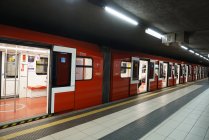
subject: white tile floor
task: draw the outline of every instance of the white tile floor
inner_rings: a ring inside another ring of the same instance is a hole
[[[143,137],[141,140],[154,140],[158,139],[163,140],[184,140],[182,139],[191,140],[209,140],[209,89],[208,89],[194,99],[188,103],[183,107],[155,128]]]
[[[68,139],[76,140],[85,139],[89,140],[93,140],[101,138],[140,118],[165,105],[187,94],[196,89],[201,87],[201,85],[194,85],[175,91],[170,94],[164,95],[148,101],[144,102],[123,110],[113,113],[83,124],[74,127],[51,135],[40,139],[41,140],[70,140]],[[180,139],[189,138],[194,135],[195,137],[209,139],[208,129],[209,121],[207,126],[206,123],[208,121],[207,117],[209,117],[209,90],[197,97],[176,113],[170,117],[154,129],[143,138],[148,140],[153,139],[155,140],[160,139]],[[204,112],[206,108],[208,111]],[[201,99],[205,99],[202,102]]]

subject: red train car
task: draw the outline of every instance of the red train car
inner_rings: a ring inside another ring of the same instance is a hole
[[[111,49],[106,50],[95,44],[47,34],[1,25],[0,26],[0,71],[2,76],[0,78],[1,89],[0,100],[1,106],[5,106],[0,113],[0,122],[2,123],[53,113],[57,113],[82,109],[98,105],[107,102],[127,98],[134,95],[156,90],[182,83],[192,81],[206,77],[207,70],[199,66],[176,60],[146,54],[138,52],[128,52]]]
[[[101,104],[102,102],[103,65],[103,54],[101,50],[97,45],[85,42],[65,38],[37,32],[0,25],[0,31],[1,29],[0,37],[3,43],[0,44],[1,60],[2,67],[7,64],[14,63],[16,67],[13,68],[11,64],[5,67],[10,67],[13,71],[6,70],[9,74],[1,78],[1,86],[5,88],[3,93],[1,90],[1,103],[7,103],[4,105],[11,106],[8,110],[1,110],[0,117],[0,121],[3,122],[36,116],[42,114],[55,113],[85,108]],[[15,89],[7,85],[15,86],[19,85],[20,89],[11,92],[10,89]],[[32,82],[23,82],[27,80]],[[17,73],[14,69],[18,69]],[[13,76],[15,72],[17,76]],[[12,81],[12,84],[7,82]],[[9,94],[13,92],[16,94]],[[29,114],[26,112],[32,112]]]

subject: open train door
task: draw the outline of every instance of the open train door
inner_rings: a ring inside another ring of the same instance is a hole
[[[188,81],[189,75],[189,65],[184,65],[186,66],[185,75],[186,76],[185,79],[185,83],[189,82]]]
[[[74,108],[74,104],[75,78],[75,69],[76,53],[76,49],[72,48],[65,47],[59,46],[55,46],[53,47],[52,60],[53,58],[52,65],[52,71],[51,75],[52,79],[51,106],[51,113],[63,112],[64,111],[71,110]]]
[[[175,64],[175,73],[176,81],[176,85],[180,83],[180,65],[179,64]]]
[[[131,60],[131,71],[130,86],[130,95],[132,95],[136,93],[137,93],[137,91],[139,83],[139,69],[140,61],[138,57],[132,57]]]
[[[148,63],[149,65],[148,60],[144,59],[140,59],[139,68],[139,82],[137,88],[138,86],[137,91],[137,93],[142,93],[147,92],[148,88]]]
[[[149,86],[148,90],[151,91],[157,90],[158,86],[157,87],[158,77],[158,70],[157,66],[159,65],[157,65],[155,60],[150,60],[149,63],[149,77],[148,75],[149,79]]]
[[[173,67],[173,63],[169,63],[168,66],[168,86],[173,86],[174,84],[174,74]]]

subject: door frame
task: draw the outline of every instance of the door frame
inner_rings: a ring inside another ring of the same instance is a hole
[[[49,79],[48,86],[47,101],[46,114],[50,114],[52,113],[51,110],[51,97],[52,77],[51,79],[52,73],[51,74],[52,64],[52,57],[53,45],[51,44],[37,42],[25,40],[16,39],[12,38],[6,38],[0,37],[0,43],[4,43],[16,45],[20,45],[30,47],[42,48],[47,49],[50,51],[50,55],[49,53],[50,59],[49,59],[50,64],[48,64],[49,66],[49,75],[48,73],[49,77],[48,77]],[[1,96],[0,94],[0,98],[1,100]],[[1,80],[0,83],[1,85]],[[2,61],[1,59],[0,61]],[[1,73],[1,69],[0,71]]]

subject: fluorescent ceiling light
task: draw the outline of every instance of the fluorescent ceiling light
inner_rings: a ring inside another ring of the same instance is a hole
[[[119,12],[111,8],[112,7],[105,6],[105,11],[106,11],[111,14],[115,16],[128,22],[136,26],[138,25],[138,22],[134,20]]]
[[[194,53],[194,51],[193,50],[189,50],[189,52]]]
[[[195,53],[195,55],[199,56],[200,54],[199,53]]]
[[[32,49],[20,48],[10,47],[0,46],[0,49],[4,49],[7,50],[5,49],[10,50],[15,50],[24,51],[31,52],[44,53],[48,53],[48,51],[44,50],[38,50],[34,49],[30,48]]]
[[[188,50],[188,48],[184,46],[182,46],[180,47],[186,50]]]
[[[149,28],[148,27],[145,31],[145,33],[149,34],[159,39],[162,39],[163,37],[163,35]]]

